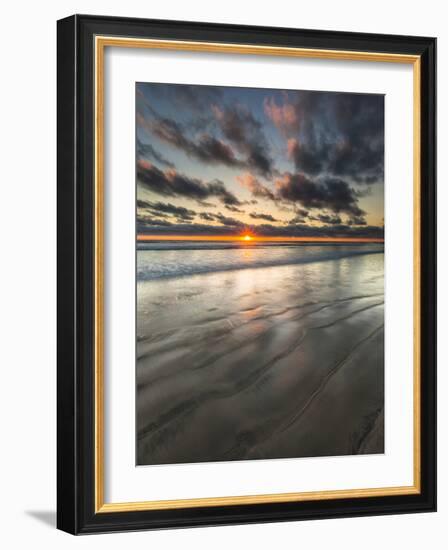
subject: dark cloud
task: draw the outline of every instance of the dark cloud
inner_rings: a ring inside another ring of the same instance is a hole
[[[245,226],[242,222],[234,218],[224,216],[224,215],[220,214],[216,214],[215,217],[216,221],[217,221],[223,225],[230,227],[241,228]]]
[[[174,227],[175,225],[171,222],[164,220],[155,219],[148,216],[143,217],[137,217],[137,233],[144,233],[149,227],[152,231],[155,227],[162,228]]]
[[[227,108],[222,109],[214,104],[213,109],[214,119],[204,120],[198,125],[182,124],[169,118],[160,116],[152,107],[146,104],[146,108],[150,116],[137,115],[137,123],[161,140],[181,150],[188,155],[208,164],[222,164],[229,167],[250,169],[264,176],[270,176],[273,172],[273,162],[270,156],[269,148],[260,123],[255,119],[251,113],[241,107]],[[227,143],[221,139],[210,134],[206,129],[213,124],[217,124]],[[203,129],[199,136],[191,137],[187,131],[193,129]],[[237,151],[239,157],[235,156]]]
[[[242,167],[244,164],[241,160],[237,159],[231,147],[222,141],[208,134],[202,134],[196,142],[188,137],[182,125],[170,119],[158,117],[155,120],[145,121],[146,127],[158,138],[181,150],[189,156],[193,157],[202,162],[213,164],[223,164],[230,167]]]
[[[207,183],[195,178],[190,178],[172,169],[165,171],[161,170],[151,163],[144,161],[137,162],[137,179],[140,185],[157,194],[164,196],[178,196],[192,199],[200,202],[212,197],[215,197],[226,205],[238,206],[242,204],[233,193],[226,188],[223,182],[216,180]]]
[[[261,183],[254,175],[248,172],[240,176],[237,176],[238,183],[249,190],[253,196],[260,198],[267,199],[275,201],[275,197],[273,192],[266,186]]]
[[[293,225],[306,223],[308,218],[309,218],[309,212],[306,210],[295,206],[294,210],[295,216],[288,223],[288,224]],[[284,209],[288,211],[290,210],[288,209]]]
[[[203,134],[197,143],[190,142],[190,151],[185,151],[189,154],[204,162],[212,164],[216,163],[220,163],[230,167],[240,167],[244,165],[244,163],[236,158],[233,151],[230,146],[208,134]]]
[[[249,230],[253,230],[255,234],[263,236],[288,237],[324,237],[365,238],[384,239],[384,227],[372,226],[353,227],[346,224],[334,225],[326,225],[317,227],[298,223],[299,224],[283,226],[282,227],[265,224],[261,226],[249,227]]]
[[[290,236],[303,237],[324,237],[369,238],[382,239],[385,235],[382,227],[373,226],[355,227],[344,224],[315,227],[304,224],[297,224],[293,226],[289,225],[284,227],[281,227],[265,224],[262,226],[257,226],[253,232],[257,231],[259,235],[267,236],[286,237]]]
[[[195,97],[196,87],[177,87],[172,90],[168,87],[167,96],[175,99],[175,103],[180,101],[185,108],[183,112],[192,110],[192,105],[201,106],[201,112],[208,111],[210,115],[195,116],[187,122],[182,123],[161,115],[151,106],[141,91],[139,96],[146,114],[141,111],[137,114],[137,124],[151,133],[159,139],[181,150],[189,156],[209,164],[222,164],[229,167],[246,168],[266,177],[270,177],[274,171],[268,143],[264,134],[262,125],[254,117],[250,111],[239,105],[219,107],[216,101],[212,104],[212,98],[217,95],[210,90],[199,90]],[[211,134],[210,131],[217,128],[228,143]],[[200,133],[194,136],[190,135],[192,130]]]
[[[217,206],[218,205],[205,201],[201,200],[197,200],[197,203],[204,207],[211,208],[216,208]]]
[[[296,216],[290,220],[288,222],[289,225],[294,225],[306,223],[306,219],[299,215]]]
[[[296,214],[304,218],[308,217],[309,212],[307,210],[299,208],[296,207],[295,210]]]
[[[254,219],[259,219],[267,221],[275,222],[279,221],[273,217],[273,216],[269,214],[259,213],[250,213],[249,216]]]
[[[155,161],[165,166],[173,168],[174,164],[168,160],[161,154],[155,150],[151,144],[144,143],[137,139],[137,154],[139,159],[145,157]]]
[[[235,206],[227,204],[226,203],[225,208],[233,212],[243,213],[244,215],[244,211],[240,209]]]
[[[290,159],[292,159],[295,165],[296,169],[308,174],[315,175],[323,171],[323,161],[309,145],[304,145],[294,138],[288,140],[287,148],[288,146],[288,155]]]
[[[245,165],[241,160],[237,159],[231,147],[222,141],[204,132],[196,141],[189,136],[183,125],[171,119],[159,116],[152,108],[148,107],[152,116],[148,119],[139,114],[137,116],[137,123],[159,139],[181,150],[189,156],[206,163],[215,164],[223,164],[230,167],[241,167]]]
[[[150,210],[154,214],[160,215],[166,214],[174,216],[178,218],[186,221],[190,221],[196,216],[196,212],[190,209],[183,207],[176,206],[170,203],[138,201],[145,204],[144,208]]]
[[[346,213],[353,216],[363,217],[365,213],[358,205],[359,200],[354,191],[345,181],[337,179],[325,179],[321,181],[313,181],[303,174],[292,174],[286,173],[283,177],[278,179],[276,183],[277,194],[280,199],[293,203],[300,203],[301,206],[312,209],[317,208],[330,210],[334,213]]]
[[[143,209],[148,208],[150,207],[150,203],[146,201],[139,199],[137,199],[137,207]]]
[[[334,215],[326,214],[320,213],[322,214],[318,214],[315,216],[309,216],[309,219],[312,220],[318,221],[324,224],[333,225],[338,225],[342,224],[342,220],[340,216],[338,215]]]
[[[138,207],[137,217],[141,218],[145,216],[149,213],[153,216],[155,216],[158,218],[170,218],[171,214],[158,210],[154,211],[152,208],[152,203],[144,200],[137,199],[137,209]]]
[[[235,236],[240,235],[240,229],[230,225],[212,225],[196,223],[194,224],[169,224],[165,226],[159,224],[154,220],[150,220],[145,227],[146,221],[141,223],[138,227],[138,234],[147,234],[156,236],[161,235],[167,236],[174,235],[192,235]]]
[[[265,112],[282,135],[288,139],[288,154],[298,171],[311,175],[325,174],[335,177],[348,178],[358,183],[372,184],[384,180],[384,96],[372,94],[324,93],[314,92],[288,92],[282,104],[277,104],[273,98],[266,99],[264,104]]]
[[[354,189],[354,193],[355,193],[357,197],[361,198],[369,196],[373,195],[372,194],[372,188],[370,187],[365,186],[362,188]]]
[[[204,212],[203,212],[199,214],[200,218],[201,218],[207,221],[215,221],[215,214]]]
[[[250,169],[266,177],[270,177],[273,172],[273,161],[271,157],[268,143],[264,134],[262,126],[259,121],[255,119],[251,112],[240,105],[235,105],[231,107],[221,107],[214,105],[213,111],[221,131],[227,140],[236,148],[239,153],[245,157],[245,165]]]
[[[227,189],[222,181],[218,180],[213,181],[205,184],[209,191],[211,196],[217,197],[224,205],[239,206],[243,204],[236,196]]]
[[[269,224],[249,225],[244,225],[236,220],[227,219],[227,223],[221,223],[221,225],[193,224],[178,224],[160,223],[156,220],[144,220],[140,222],[138,230],[139,234],[164,235],[193,235],[228,236],[239,237],[243,230],[258,236],[269,237],[307,237],[311,239],[315,237],[322,237],[333,238],[337,237],[350,238],[361,238],[384,239],[384,228],[376,226],[351,226],[347,224],[333,225],[327,225],[318,227],[301,224],[278,226]],[[208,219],[202,215],[202,219]]]
[[[367,225],[367,223],[364,217],[360,216],[353,216],[347,221],[348,225],[356,226]]]
[[[199,214],[201,218],[207,221],[214,221],[228,227],[241,228],[246,225],[234,218],[228,217],[220,213],[217,214],[213,213],[204,212]]]

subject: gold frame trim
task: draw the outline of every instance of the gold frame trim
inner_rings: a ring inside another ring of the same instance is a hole
[[[95,67],[95,237],[95,321],[94,367],[95,401],[94,447],[95,451],[94,484],[95,488],[94,505],[95,513],[102,513],[189,508],[214,506],[307,501],[420,494],[421,490],[421,430],[420,417],[421,397],[420,374],[421,363],[420,350],[420,279],[421,262],[420,229],[421,178],[420,174],[421,138],[420,124],[421,118],[421,100],[420,96],[421,74],[421,56],[384,53],[281,47],[189,41],[126,38],[109,36],[96,36],[94,45]],[[374,62],[413,64],[413,137],[414,261],[413,269],[414,325],[413,382],[414,466],[413,485],[408,486],[271,494],[173,500],[109,503],[104,502],[104,286],[104,73],[104,52],[106,47],[140,48],[215,53],[228,53]]]

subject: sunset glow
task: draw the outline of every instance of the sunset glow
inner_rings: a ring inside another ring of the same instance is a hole
[[[235,241],[239,240],[257,242],[300,242],[309,243],[313,242],[332,243],[383,243],[384,239],[380,238],[356,237],[270,237],[258,236],[254,237],[247,235],[241,237],[235,236],[191,235],[153,235],[139,234],[136,239],[141,242],[148,241]]]

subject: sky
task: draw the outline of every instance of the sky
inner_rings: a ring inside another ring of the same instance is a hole
[[[250,235],[255,238],[384,238],[384,97],[380,95],[309,91],[146,83],[136,83],[136,141],[137,237],[223,238]]]

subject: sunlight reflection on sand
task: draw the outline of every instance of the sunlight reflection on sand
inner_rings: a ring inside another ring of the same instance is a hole
[[[383,331],[384,318],[383,253],[329,261],[202,274],[138,283],[137,402],[137,434],[138,464],[150,464],[285,457],[296,457],[384,452],[383,415],[384,386]],[[241,252],[249,258],[255,251],[249,248]]]

